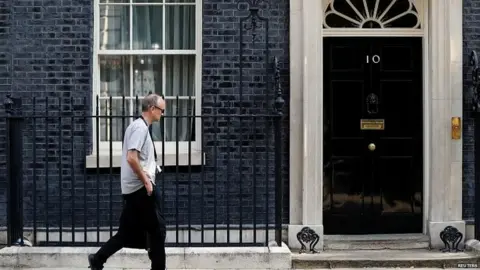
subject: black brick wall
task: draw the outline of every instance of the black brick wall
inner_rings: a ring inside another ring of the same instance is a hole
[[[11,83],[10,74],[11,47],[9,45],[10,23],[10,1],[2,1],[0,4],[0,94],[9,91]],[[5,163],[6,159],[5,151],[6,147],[6,141],[5,118],[0,117],[0,226],[4,226],[6,223],[6,199],[7,194],[6,190],[7,186],[7,182],[4,176],[6,175]]]
[[[91,110],[92,16],[92,0],[39,1],[14,1],[13,7],[6,6],[5,10],[11,17],[0,16],[0,60],[9,59],[8,49],[13,50],[13,74],[7,73],[0,67],[0,93],[3,97],[11,88],[16,96],[22,96],[26,113],[44,114],[47,107],[51,116],[63,115],[62,119],[54,117],[47,119],[26,119],[24,145],[25,226],[32,226],[34,215],[38,226],[44,226],[47,219],[49,226],[59,227],[61,216],[63,226],[85,226],[117,225],[121,204],[119,169],[85,169],[85,149],[91,149],[91,124],[81,116]],[[269,192],[269,223],[274,221],[274,154],[272,122],[266,124],[259,118],[256,123],[250,119],[239,123],[238,118],[231,118],[229,139],[227,135],[226,118],[218,119],[219,128],[215,129],[212,118],[204,121],[204,135],[207,166],[190,168],[180,167],[178,175],[175,167],[166,168],[163,181],[166,217],[169,224],[187,224],[190,216],[192,224],[198,224],[202,218],[205,223],[213,223],[214,205],[217,213],[216,224],[227,224],[227,212],[231,223],[238,223],[241,205],[244,222],[252,222],[254,188],[256,193],[257,223],[265,223],[265,192]],[[273,99],[271,85],[266,91],[265,78],[265,24],[260,22],[256,31],[257,39],[255,43],[250,42],[251,32],[244,31],[245,36],[243,80],[239,78],[239,53],[240,17],[249,15],[247,11],[237,9],[237,0],[205,0],[203,8],[203,33],[202,110],[204,114],[251,113],[270,113],[268,101]],[[269,57],[277,56],[281,63],[282,86],[285,92],[284,98],[288,103],[288,0],[272,1],[267,12],[261,12],[269,21]],[[288,223],[288,105],[286,103],[283,127],[283,175],[285,182],[284,220]],[[0,164],[0,226],[4,225],[5,199],[5,165]],[[256,164],[252,161],[254,136],[258,141],[256,150],[258,157]],[[243,102],[239,103],[239,84],[243,85]],[[5,156],[5,145],[0,143],[0,157]],[[218,167],[214,167],[214,152],[216,144]],[[0,131],[6,130],[3,116],[0,120]],[[240,166],[240,143],[242,139],[243,162]],[[241,170],[243,174],[241,195],[239,187]],[[5,23],[11,34],[1,32]],[[257,169],[256,178],[253,169],[255,164]],[[247,109],[239,112],[240,105]],[[35,202],[37,213],[32,210]],[[48,107],[44,101],[49,97]],[[0,10],[6,5],[2,1]],[[253,183],[255,178],[257,182],[255,189]],[[230,153],[229,164],[226,157]],[[12,68],[7,62],[7,69]],[[227,199],[230,206],[227,210]]]
[[[469,87],[471,84],[471,67],[469,64],[469,55],[472,50],[476,50],[480,53],[480,0],[463,0],[464,7],[463,34],[463,48],[464,88],[463,140],[464,144],[463,149],[463,168],[464,172],[463,183],[463,218],[469,223],[474,220],[474,176],[474,122],[471,113],[471,96]]]
[[[72,110],[67,100],[74,98],[88,97],[90,92],[91,34],[91,9],[89,0],[55,1],[1,1],[0,6],[0,89],[2,104],[7,93],[13,93],[15,97],[23,98],[23,107],[27,116],[32,113],[32,97],[61,97],[66,105],[65,110]],[[0,154],[1,158],[0,167],[0,227],[6,224],[6,171],[5,163],[6,157],[5,117],[0,117]],[[32,178],[32,141],[27,129],[25,135],[25,152],[24,177],[26,208],[30,207],[32,192],[29,188],[39,179]],[[37,148],[39,153],[43,152],[45,145],[40,142]],[[33,211],[27,211],[25,219],[32,219],[27,215]],[[2,105],[1,116],[5,113]],[[50,148],[50,153],[55,153],[54,149]],[[43,135],[41,130],[38,135]]]

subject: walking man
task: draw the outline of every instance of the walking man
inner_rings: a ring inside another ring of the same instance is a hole
[[[101,270],[109,257],[124,247],[142,249],[146,249],[150,258],[152,270],[165,270],[165,239],[166,231],[165,222],[162,215],[158,190],[155,186],[155,175],[160,172],[160,168],[156,165],[156,154],[152,136],[149,131],[149,126],[155,121],[159,121],[165,110],[165,100],[157,94],[149,94],[142,100],[142,115],[128,126],[125,132],[121,164],[121,190],[125,202],[120,219],[118,232],[94,254],[87,256],[91,270]]]

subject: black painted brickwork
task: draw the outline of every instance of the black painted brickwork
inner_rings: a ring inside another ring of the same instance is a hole
[[[46,111],[45,97],[50,97],[48,109],[51,115],[62,115],[64,119],[50,118],[47,131],[44,119],[27,119],[25,134],[25,179],[25,226],[33,225],[33,198],[35,193],[37,226],[45,226],[47,211],[49,226],[59,226],[60,212],[63,216],[63,226],[69,226],[73,222],[78,226],[84,226],[85,218],[88,226],[117,224],[121,206],[120,186],[118,178],[118,169],[85,170],[84,158],[86,153],[83,149],[90,149],[90,127],[83,114],[90,111],[91,97],[92,9],[92,0],[57,1],[14,1],[14,16],[10,16],[10,30],[13,34],[6,39],[14,49],[14,74],[1,73],[0,82],[6,81],[2,96],[11,88],[16,95],[24,96],[24,108],[30,112],[35,107],[37,113]],[[239,147],[241,138],[253,138],[254,132],[258,140],[265,139],[265,134],[270,134],[267,148],[262,141],[257,142],[257,185],[256,189],[257,223],[264,223],[266,182],[265,171],[269,172],[269,221],[274,222],[273,153],[273,127],[264,123],[259,118],[255,124],[251,119],[240,123],[232,117],[229,148],[225,124],[226,118],[219,119],[218,137],[214,136],[213,119],[205,119],[205,148],[208,162],[203,175],[198,167],[192,168],[191,175],[187,168],[179,168],[180,174],[175,173],[175,167],[166,169],[164,184],[166,217],[169,224],[175,224],[177,218],[181,224],[187,224],[190,212],[192,224],[198,224],[202,216],[205,223],[214,222],[213,207],[216,202],[216,224],[227,224],[226,198],[229,199],[230,222],[238,224],[240,205],[239,182],[239,171],[243,172],[243,220],[251,223],[253,204],[253,178],[252,142],[245,139],[243,143],[243,162],[240,168]],[[202,89],[203,93],[203,113],[216,114],[240,113],[238,109],[241,104],[246,108],[242,113],[267,113],[269,107],[264,102],[272,98],[272,89],[265,90],[265,53],[263,49],[265,39],[265,25],[260,23],[257,32],[257,41],[252,44],[249,38],[251,33],[246,32],[243,86],[243,103],[239,103],[239,53],[240,17],[249,15],[246,11],[237,10],[237,0],[208,0],[204,2],[203,59]],[[276,0],[271,3],[268,12],[260,12],[269,18],[269,43],[270,57],[277,56],[281,63],[282,84],[286,103],[288,99],[288,0]],[[288,104],[286,104],[283,128],[283,157],[285,186],[284,221],[288,221]],[[0,164],[0,201],[4,200],[5,186],[5,166]],[[218,168],[214,168],[214,143],[218,143],[217,154]],[[217,197],[213,196],[214,172],[217,176],[216,189]],[[49,155],[48,178],[46,174],[46,148]],[[227,171],[227,153],[231,153],[229,162],[231,171]],[[37,106],[32,105],[33,97],[37,98]],[[269,156],[268,171],[266,164],[266,152]],[[5,129],[4,123],[0,122],[0,131]],[[5,153],[4,146],[0,150],[0,156]],[[0,226],[5,224],[5,219],[0,219]],[[110,206],[114,213],[110,217]],[[35,159],[32,153],[35,145]],[[33,126],[36,131],[34,140]],[[61,105],[56,101],[61,98]],[[202,198],[202,183],[204,194]]]
[[[91,36],[91,0],[53,1],[40,0],[34,1],[16,0],[14,1],[0,1],[0,89],[2,104],[7,93],[12,93],[17,97],[24,97],[23,106],[27,115],[32,113],[31,97],[61,97],[65,99],[88,97],[90,92]],[[0,122],[0,154],[1,158],[0,167],[0,226],[4,226],[6,222],[6,179],[5,154],[5,124],[4,111],[2,106]],[[24,168],[26,173],[24,178],[26,207],[30,206],[32,190],[28,190],[32,183],[41,180],[31,177],[32,141],[27,130],[25,138],[25,161]],[[54,149],[50,148],[50,153],[55,153]],[[70,106],[66,106],[66,110],[71,110]],[[39,144],[39,149],[46,146]],[[31,219],[27,214],[26,219]]]
[[[10,24],[10,1],[1,1],[0,4],[0,93],[4,93],[10,89],[11,82],[10,75],[10,59],[11,59],[9,42]],[[6,174],[5,165],[6,157],[5,153],[6,145],[5,119],[0,116],[0,226],[4,226],[6,223],[6,207],[7,191],[6,193],[7,183],[4,175]]]
[[[471,96],[469,87],[471,84],[471,72],[472,68],[469,64],[469,55],[472,50],[480,51],[480,0],[463,0],[464,7],[463,34],[463,52],[464,84],[463,135],[463,168],[464,172],[463,185],[463,218],[469,222],[474,221],[474,187],[475,176],[474,167],[474,121],[471,114]]]

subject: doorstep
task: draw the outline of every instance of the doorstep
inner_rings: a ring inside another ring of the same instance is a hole
[[[291,269],[291,253],[286,244],[282,243],[281,247],[274,246],[264,247],[213,247],[166,248],[168,269],[268,269],[272,268],[277,269]],[[87,269],[88,266],[87,255],[93,253],[99,249],[98,247],[18,247],[7,247],[0,250],[0,268],[5,268],[12,267],[24,269],[35,268],[46,268],[50,269],[59,268],[64,268],[71,269],[80,268]],[[145,250],[133,249],[122,249],[111,257],[105,265],[106,269],[110,268],[115,269],[137,269],[141,268],[146,269],[150,269],[150,261]]]
[[[292,263],[294,269],[309,269],[332,268],[413,268],[471,268],[478,269],[480,265],[480,255],[472,252],[443,252],[439,250],[416,249],[410,250],[333,250],[323,251],[313,254],[298,254],[298,252],[292,253]]]

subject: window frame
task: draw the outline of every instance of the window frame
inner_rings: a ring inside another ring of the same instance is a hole
[[[100,67],[99,58],[103,55],[191,55],[195,55],[195,83],[194,96],[192,96],[192,101],[194,105],[195,136],[193,140],[178,142],[178,154],[176,141],[165,142],[165,150],[162,146],[162,141],[156,141],[155,143],[158,159],[158,164],[162,164],[162,155],[165,155],[165,165],[176,165],[179,154],[178,164],[200,164],[201,146],[202,145],[201,115],[202,87],[202,27],[203,19],[202,0],[194,0],[193,4],[187,4],[195,7],[195,50],[168,50],[164,49],[140,50],[131,49],[123,50],[101,50],[99,38],[100,30],[100,0],[93,0],[94,10],[93,27],[92,74],[92,104],[91,108],[92,122],[92,134],[91,136],[93,149],[91,155],[87,157],[87,167],[97,167],[97,159],[101,159],[100,163],[105,163],[103,159],[113,156],[113,167],[119,167],[122,148],[122,142],[116,141],[112,141],[111,146],[109,141],[99,141],[97,144],[97,120],[96,116],[97,96],[100,96]],[[176,102],[174,97],[170,97],[166,96],[167,106],[169,102]],[[166,5],[173,5],[177,4],[184,5],[184,3],[167,3]],[[109,166],[99,164],[100,167],[110,167],[110,162],[107,162]],[[141,3],[142,6],[149,3]],[[163,16],[164,23],[165,25],[165,16]]]

